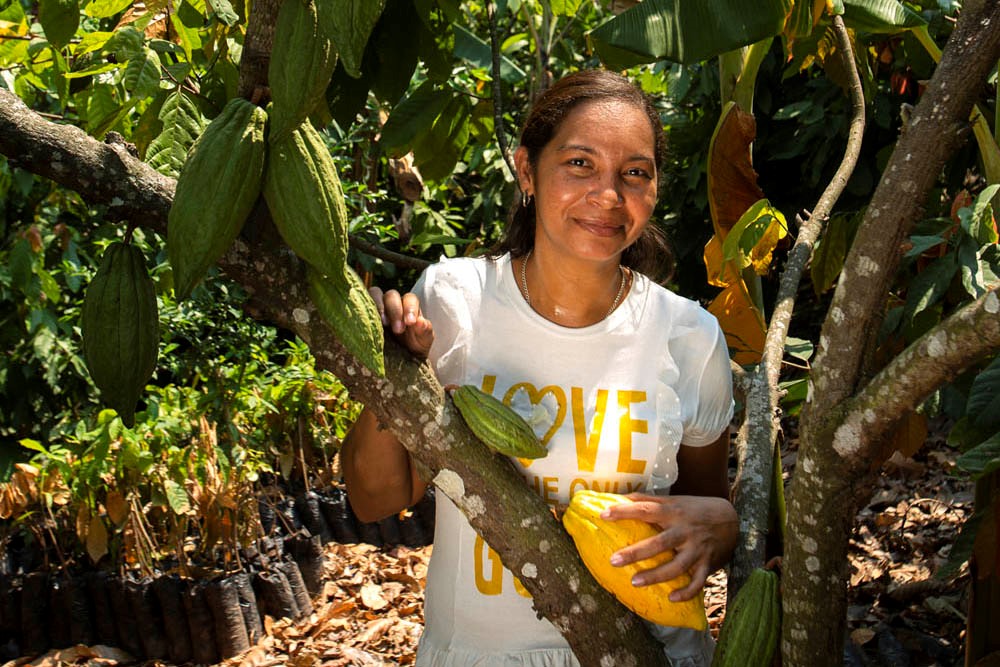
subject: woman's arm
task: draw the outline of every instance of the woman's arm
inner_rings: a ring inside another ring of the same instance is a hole
[[[426,490],[426,484],[417,475],[408,452],[391,432],[381,427],[376,416],[369,409],[364,409],[344,440],[340,453],[341,465],[352,509],[357,517],[364,522],[376,521],[398,512],[420,500]]]
[[[362,412],[344,440],[340,453],[340,460],[349,498],[353,511],[360,520],[366,522],[378,520],[400,511],[420,500],[426,490],[426,483],[419,478],[409,454],[395,435],[380,425],[376,416],[366,408]],[[411,293],[401,295],[393,289],[383,294],[381,289],[372,287],[370,293],[381,315],[383,324],[411,353],[420,358],[426,358],[434,338],[432,325],[422,314],[418,297]]]

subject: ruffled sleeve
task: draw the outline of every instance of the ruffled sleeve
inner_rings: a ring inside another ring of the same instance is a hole
[[[682,334],[670,343],[680,368],[680,373],[677,391],[681,404],[681,418],[684,426],[681,444],[689,446],[704,446],[714,442],[729,424],[733,416],[734,408],[730,360],[725,337],[715,317],[706,311],[699,309],[697,325],[684,328]]]

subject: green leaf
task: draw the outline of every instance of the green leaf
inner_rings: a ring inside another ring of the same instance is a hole
[[[382,129],[380,144],[389,155],[398,156],[406,154],[417,137],[428,132],[443,109],[447,106],[453,95],[450,91],[437,88],[432,82],[426,81],[400,101],[392,110]]]
[[[811,341],[788,336],[785,342],[785,352],[791,356],[807,362],[812,357],[815,348]]]
[[[36,440],[26,438],[19,440],[19,444],[24,448],[32,451],[36,451],[40,453],[47,454],[48,452],[40,442]]]
[[[8,256],[7,260],[10,272],[12,286],[18,289],[28,297],[32,297],[37,291],[34,274],[34,263],[35,255],[31,249],[30,244],[27,240],[22,238],[16,241]]]
[[[1000,469],[1000,433],[996,433],[990,438],[959,456],[954,463],[957,467],[971,474],[974,480],[989,474],[996,470]]]
[[[927,250],[945,242],[945,237],[938,235],[912,235],[909,240],[912,244],[912,248],[905,253],[904,257],[908,258],[912,258],[920,256]]]
[[[550,0],[550,8],[554,16],[561,16],[572,17],[578,12],[583,0]]]
[[[211,0],[211,5],[216,17],[225,25],[231,27],[239,23],[240,18],[229,0]]]
[[[915,27],[927,25],[927,21],[919,14],[910,9],[898,0],[844,0],[844,21],[847,26],[853,29],[865,32],[880,34],[893,34],[905,31]]]
[[[80,16],[80,10],[78,0],[39,0],[38,19],[49,43],[58,48],[65,46],[75,34],[79,26]]]
[[[146,152],[146,162],[162,174],[176,178],[179,174],[190,148],[201,134],[207,124],[193,100],[179,88],[165,99],[158,118],[162,121],[162,130],[150,143]]]
[[[971,558],[974,552],[976,534],[980,525],[985,521],[992,521],[992,504],[987,504],[985,511],[975,511],[972,516],[968,518],[962,526],[960,532],[953,545],[946,562],[934,575],[935,579],[944,580],[950,579],[958,573],[963,565]]]
[[[79,42],[74,45],[73,52],[76,57],[92,51],[103,49],[109,40],[114,36],[113,32],[96,31],[87,33],[81,36]]]
[[[608,68],[618,70],[663,59],[686,64],[697,63],[781,33],[786,17],[786,9],[784,0],[761,0],[753,3],[742,0],[700,0],[696,2],[677,0],[645,0],[596,28],[588,34],[589,44]]]
[[[904,320],[909,321],[922,311],[934,304],[943,296],[958,270],[958,265],[955,255],[949,254],[935,260],[913,278],[908,289],[906,303],[904,311]]]
[[[99,62],[86,68],[76,71],[69,72],[64,74],[64,78],[68,80],[82,78],[118,69],[122,66],[116,63],[103,63]]]
[[[970,237],[976,241],[978,246],[997,243],[998,238],[997,231],[994,225],[994,212],[991,202],[1000,190],[1000,184],[994,184],[986,188],[979,194],[971,207],[962,207],[957,213],[963,229]]]
[[[164,492],[168,503],[173,512],[178,515],[183,515],[190,511],[191,508],[188,496],[183,486],[172,480],[167,479],[164,483]]]
[[[145,48],[138,56],[129,61],[126,67],[123,80],[126,88],[138,97],[147,97],[152,95],[159,89],[160,75],[160,59],[156,52],[149,48]]]
[[[967,407],[967,414],[972,425],[977,428],[989,428],[995,425],[1000,427],[1000,357],[997,357],[981,372],[976,376],[970,389]]]
[[[92,0],[84,7],[84,13],[88,16],[94,18],[108,18],[116,15],[132,5],[132,0]]]
[[[414,159],[424,178],[431,180],[442,180],[452,173],[459,158],[468,142],[471,112],[470,103],[464,95],[454,95],[435,121],[430,131],[419,138],[413,145]]]
[[[360,78],[362,60],[369,38],[384,9],[386,0],[318,0],[321,19],[338,51],[340,61],[349,75],[354,78]]]
[[[961,273],[961,280],[963,287],[971,297],[977,298],[986,291],[985,284],[985,276],[983,270],[983,266],[980,261],[977,242],[965,235],[960,242],[957,249],[957,260],[959,264]]]
[[[842,270],[844,261],[854,238],[862,217],[860,214],[839,214],[831,217],[815,250],[810,265],[810,274],[815,293],[819,296],[831,288]]]
[[[142,53],[145,39],[143,33],[132,26],[127,26],[117,29],[107,41],[104,47],[104,51],[114,55],[117,61],[121,63],[129,61],[138,56]]]
[[[453,28],[455,35],[455,42],[454,53],[455,57],[466,61],[479,68],[492,71],[492,53],[490,44],[475,35],[460,24],[454,24]],[[501,56],[500,76],[504,82],[512,83],[523,80],[527,75],[518,65],[505,56]]]

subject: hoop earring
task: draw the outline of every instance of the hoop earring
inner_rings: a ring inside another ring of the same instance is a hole
[[[523,208],[527,208],[530,204],[532,199],[531,195],[525,192],[522,192],[521,203]]]

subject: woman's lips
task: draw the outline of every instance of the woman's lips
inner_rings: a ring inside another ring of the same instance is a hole
[[[597,236],[604,237],[612,237],[621,233],[624,227],[619,224],[603,223],[578,219],[577,224],[589,232]]]

